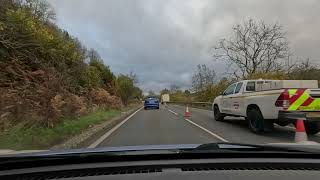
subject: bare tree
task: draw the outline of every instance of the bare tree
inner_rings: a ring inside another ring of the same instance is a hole
[[[214,84],[216,75],[214,70],[211,69],[204,64],[200,65],[201,64],[197,65],[197,69],[194,73],[192,77],[192,88],[197,92],[202,91],[207,87]]]
[[[170,90],[166,88],[162,90],[161,90],[160,94],[162,95],[163,94],[169,94],[170,92]]]
[[[151,97],[155,96],[156,95],[154,91],[150,90],[148,92],[148,96]]]
[[[139,82],[139,80],[137,74],[132,71],[131,71],[129,75],[129,77],[133,80],[134,84],[138,84]]]
[[[170,87],[170,92],[173,93],[177,92],[180,88],[179,86],[175,84],[171,84]]]
[[[87,57],[91,60],[95,59],[96,60],[102,61],[102,59],[100,55],[99,54],[95,49],[91,48],[87,53]]]
[[[320,71],[319,67],[308,58],[305,60],[299,60],[299,63],[296,63],[292,68],[288,75],[290,79],[299,79],[320,80]]]
[[[20,2],[25,8],[29,9],[32,14],[43,21],[55,20],[56,16],[56,15],[53,9],[47,1],[43,0],[26,0],[24,1],[20,1]]]
[[[282,26],[278,23],[272,24],[267,24],[262,21],[258,22],[250,19],[242,24],[239,24],[233,27],[233,36],[229,39],[223,39],[218,42],[218,46],[215,49],[214,58],[222,60],[226,60],[232,64],[230,65],[237,68],[233,75],[243,78],[248,75],[258,72],[267,72],[279,70],[283,67],[284,58],[288,57],[289,51],[288,43],[286,38],[286,34],[283,30]]]

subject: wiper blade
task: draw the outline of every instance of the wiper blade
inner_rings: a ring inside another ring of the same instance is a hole
[[[261,152],[262,151],[266,151],[271,152],[269,151],[276,152],[310,152],[305,149],[301,148],[291,147],[285,147],[281,146],[281,147],[265,145],[244,144],[238,143],[209,143],[207,144],[203,144],[197,147],[190,151],[188,152],[208,152],[227,151],[232,151],[236,152],[247,151],[252,151],[257,152],[257,151]]]

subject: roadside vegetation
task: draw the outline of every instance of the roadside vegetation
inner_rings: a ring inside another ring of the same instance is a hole
[[[79,134],[85,130],[95,125],[112,119],[120,116],[122,112],[127,111],[133,108],[137,107],[136,103],[131,105],[120,110],[107,110],[109,111],[102,110],[98,110],[95,112],[82,116],[78,118],[65,118],[61,119],[59,123],[53,128],[45,127],[39,125],[35,125],[31,127],[25,127],[20,124],[12,127],[0,133],[0,149],[10,149],[19,150],[34,149],[38,150],[43,149],[48,149],[53,146],[62,142],[74,136]]]
[[[122,108],[141,99],[142,91],[136,86],[137,78],[135,73],[115,75],[107,65],[96,50],[83,46],[79,40],[55,25],[55,13],[46,1],[38,0],[0,0],[0,101],[0,130],[1,138],[0,145],[4,147],[1,143],[6,144],[4,136],[8,136],[16,144],[26,144],[30,142],[50,144],[54,141],[58,142],[59,138],[53,138],[60,133],[59,137],[72,135],[88,125],[100,121],[95,117],[111,117],[120,112]]]
[[[51,128],[41,126],[37,125],[30,127],[26,128],[20,125],[15,126],[5,131],[0,134],[0,149],[12,149],[16,150],[33,149],[47,149],[71,137],[80,133],[91,126],[104,121],[109,120],[114,117],[120,115],[121,111],[117,110],[103,111],[101,110],[94,113],[89,114],[76,119],[62,119],[55,127]]]

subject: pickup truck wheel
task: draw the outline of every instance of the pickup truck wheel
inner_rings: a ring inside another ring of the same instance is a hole
[[[249,109],[248,116],[248,120],[249,128],[255,133],[259,133],[263,132],[264,128],[263,127],[263,119],[262,115],[259,110],[255,109],[251,109],[250,111]]]
[[[318,133],[320,131],[319,124],[312,122],[305,122],[305,129],[307,134],[310,135],[314,135]]]
[[[224,117],[225,115],[221,113],[218,106],[216,104],[214,107],[214,119],[217,121],[223,121],[224,119]]]
[[[259,109],[254,108],[248,111],[248,115],[247,119],[248,119],[249,128],[255,133],[259,133],[272,131],[274,127],[273,121],[272,120],[268,120],[264,119]]]

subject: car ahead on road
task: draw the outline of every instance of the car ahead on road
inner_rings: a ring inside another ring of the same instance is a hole
[[[151,97],[146,99],[145,99],[144,103],[144,107],[145,111],[147,109],[159,109],[159,99]]]
[[[320,179],[320,145],[259,145],[224,143],[207,144],[155,145],[144,146],[114,147],[83,149],[38,152],[34,153],[24,153],[0,155],[0,179],[85,179],[89,180],[116,179],[130,180],[147,179],[153,179],[157,180],[164,179],[170,180],[189,179],[202,179],[207,180],[217,179],[221,180],[240,179],[253,180],[260,179],[265,180],[269,179],[278,180],[286,179],[295,180],[308,179],[313,180]]]
[[[267,131],[271,131],[275,123],[281,126],[286,126],[291,123],[295,124],[296,120],[300,119],[304,120],[306,132],[309,134],[317,134],[320,130],[320,90],[318,87],[318,81],[314,80],[260,80],[246,80],[231,84],[221,95],[215,98],[212,106],[215,120],[222,121],[225,116],[244,117],[248,121],[249,127],[252,131],[257,133]]]

